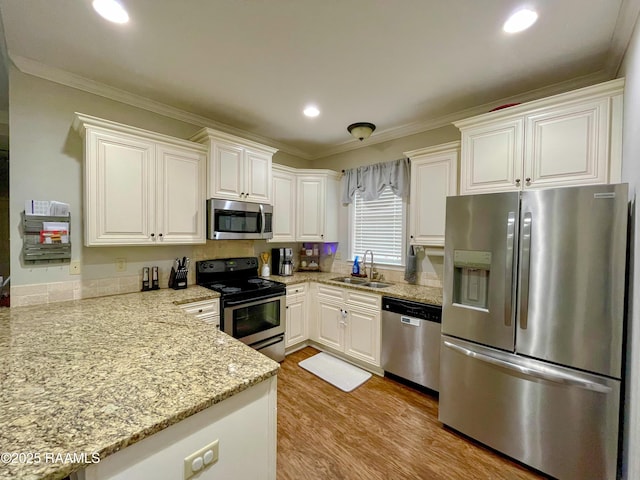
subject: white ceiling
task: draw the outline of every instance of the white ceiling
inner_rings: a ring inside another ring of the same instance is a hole
[[[101,90],[108,96],[127,98],[126,91],[135,94],[140,105],[157,110],[159,102],[174,108],[165,111],[180,118],[180,111],[191,112],[196,120],[259,140],[306,158],[315,158],[439,126],[512,100],[527,100],[615,77],[638,12],[638,0],[532,0],[525,3],[539,11],[540,19],[530,30],[514,35],[504,34],[500,27],[509,14],[524,4],[514,0],[122,0],[132,19],[127,25],[110,24],[95,14],[89,0],[0,0],[0,6],[9,56],[20,70],[59,81]],[[373,122],[379,127],[371,138],[361,144],[350,137],[345,127],[355,121]],[[302,110],[307,103],[316,103],[323,113],[313,120],[302,116]]]

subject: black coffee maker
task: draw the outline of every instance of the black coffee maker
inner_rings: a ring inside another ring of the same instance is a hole
[[[288,276],[293,275],[293,248],[273,248],[271,253],[272,273],[273,275]]]

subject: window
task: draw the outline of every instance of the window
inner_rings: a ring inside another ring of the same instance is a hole
[[[374,260],[376,264],[384,264],[402,266],[404,262],[405,228],[405,204],[400,197],[395,196],[388,186],[377,200],[367,201],[363,200],[360,192],[356,192],[353,202],[350,207],[351,233],[351,261],[357,255],[361,258],[366,250],[372,250],[375,256]]]

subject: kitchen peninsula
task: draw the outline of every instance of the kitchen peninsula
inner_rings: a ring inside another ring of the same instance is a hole
[[[0,479],[61,479],[78,470],[86,480],[108,478],[183,478],[184,459],[211,442],[219,441],[219,461],[210,464],[199,478],[215,474],[228,478],[245,477],[275,479],[276,423],[276,378],[278,364],[208,324],[186,314],[178,305],[218,297],[216,293],[199,286],[177,291],[169,289],[3,310],[0,314],[0,451],[3,461],[0,465]]]

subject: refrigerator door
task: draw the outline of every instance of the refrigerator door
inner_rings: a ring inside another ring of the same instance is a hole
[[[576,371],[444,336],[441,345],[441,360],[439,421],[487,445],[551,476],[565,480],[603,480],[616,478],[619,421],[620,381]]]
[[[442,332],[454,336],[510,351],[514,350],[515,314],[514,304],[515,296],[515,262],[517,243],[519,192],[451,197],[447,197],[446,216],[443,303]]]
[[[523,193],[521,210],[520,267],[518,298],[518,325],[516,344],[517,353],[563,365],[621,379],[622,345],[628,206],[627,202],[628,188],[627,184],[619,184],[530,191]]]

